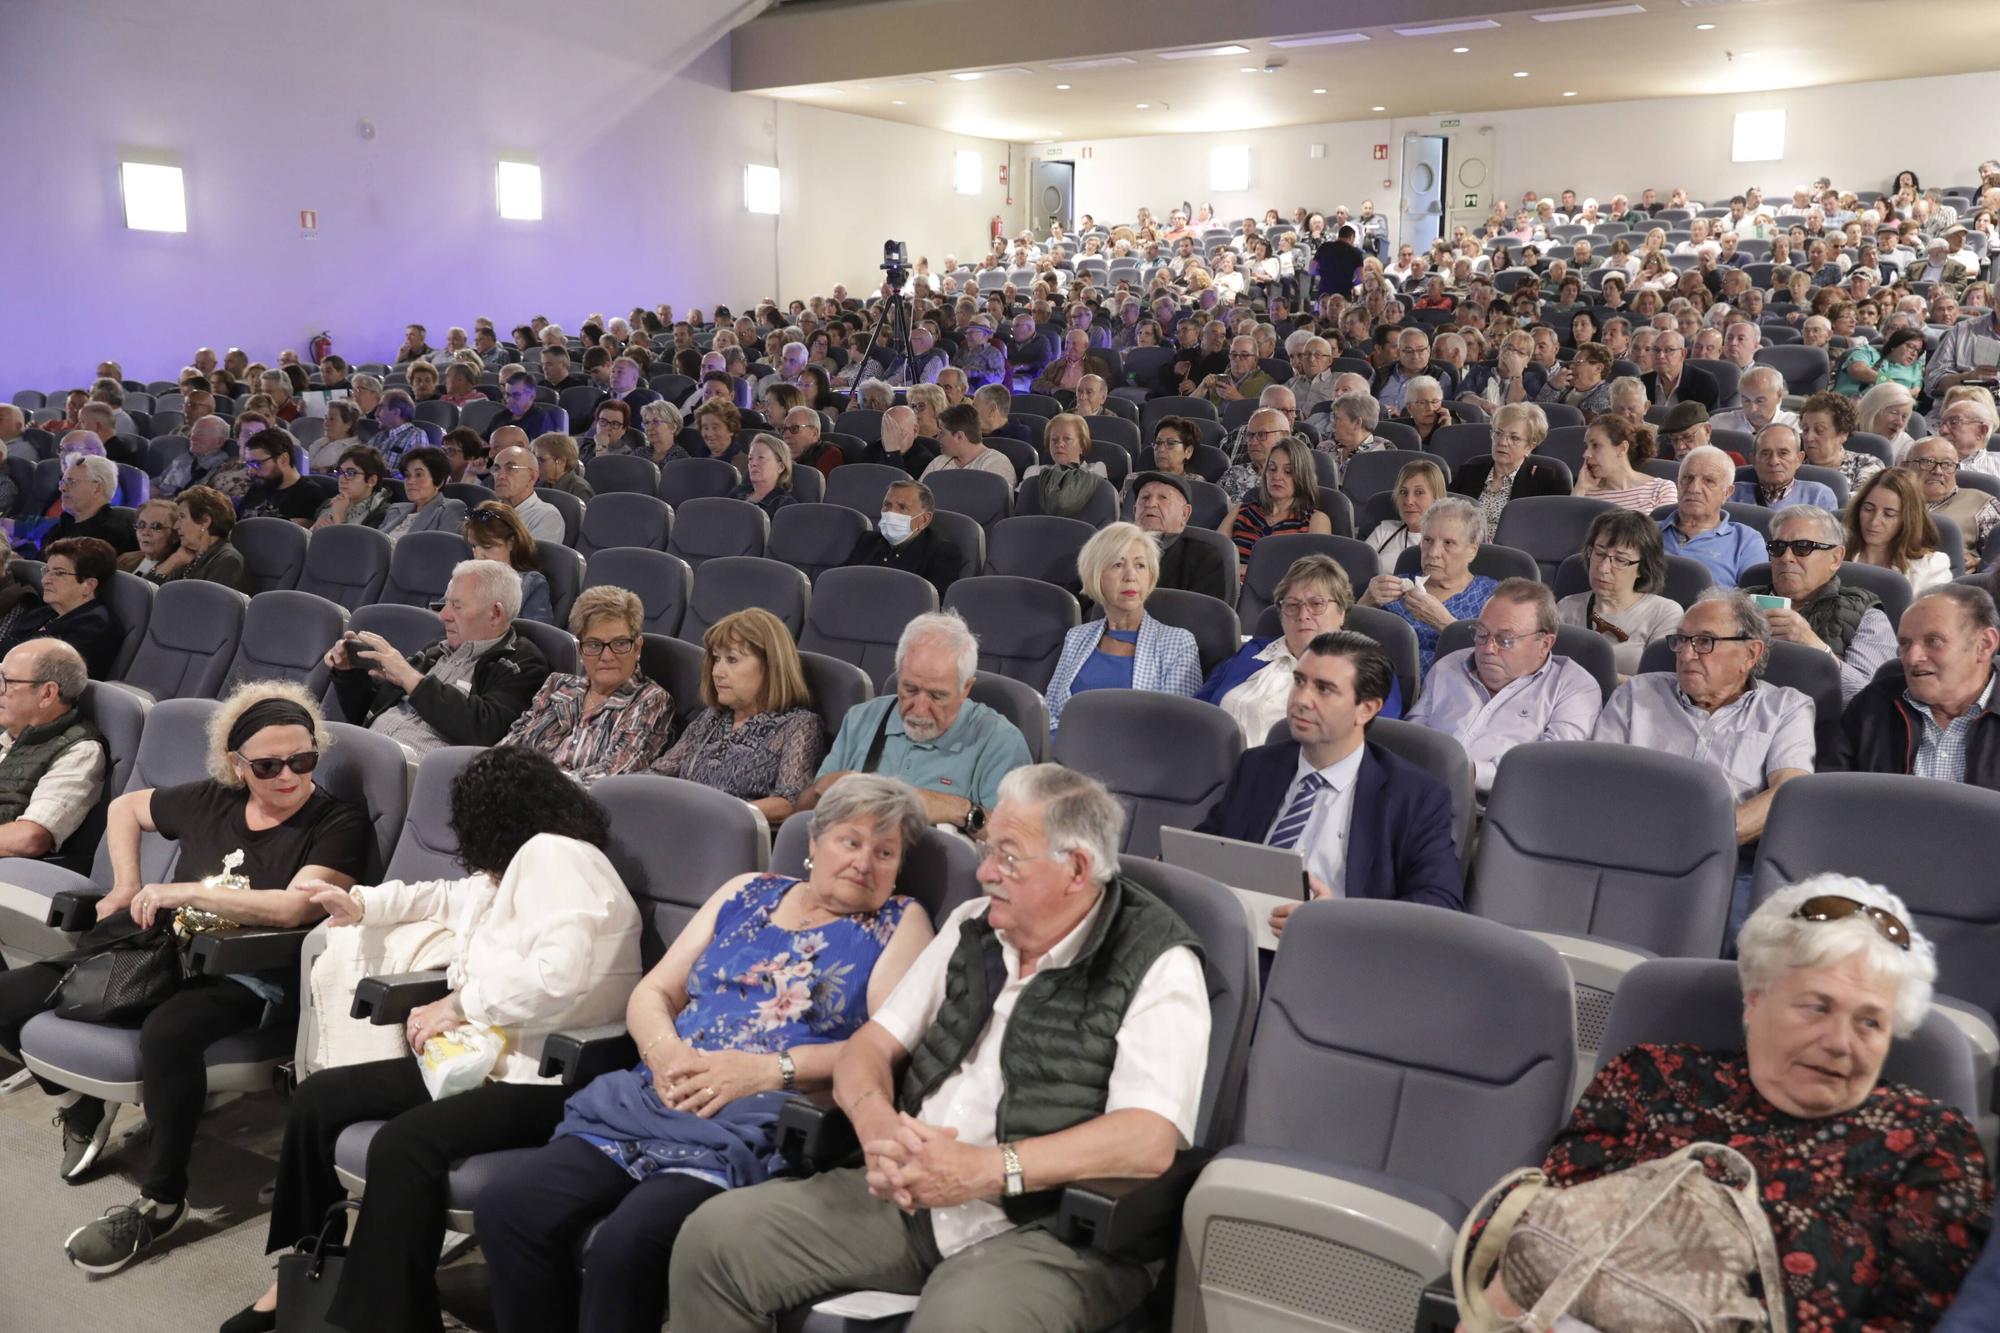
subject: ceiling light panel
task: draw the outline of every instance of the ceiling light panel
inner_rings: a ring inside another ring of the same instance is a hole
[[[1498,29],[1502,26],[1498,21],[1483,19],[1414,27],[1398,27],[1391,29],[1398,35],[1408,37],[1417,37],[1469,31]]]
[[[1097,58],[1062,61],[1049,63],[1048,69],[1062,71],[1072,71],[1137,65],[1137,60],[1124,56],[1109,56]]]
[[[1644,6],[1637,4],[1620,4],[1536,14],[1532,15],[1533,20],[1540,23],[1552,23],[1613,17],[1646,13]]]
[[[1277,48],[1286,49],[1305,48],[1329,45],[1363,42],[1370,40],[1365,33],[1349,32],[1273,40],[1270,45]]]
[[[1235,44],[1229,44],[1210,47],[1155,53],[1159,60],[1182,60],[1247,54],[1250,48]]]

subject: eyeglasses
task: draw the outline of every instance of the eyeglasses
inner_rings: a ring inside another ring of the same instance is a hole
[[[1636,557],[1626,556],[1602,547],[1593,547],[1587,552],[1586,559],[1590,562],[1606,563],[1616,568],[1634,568],[1642,562]]]
[[[617,656],[623,656],[633,651],[638,640],[630,636],[622,636],[614,639],[583,638],[579,643],[579,650],[582,655],[588,657],[598,657],[607,650]]]
[[[1803,560],[1816,552],[1837,549],[1836,544],[1802,539],[1772,539],[1766,542],[1767,553],[1774,559],[1788,550],[1795,558]]]
[[[55,566],[51,564],[45,567],[43,575],[43,582],[46,583],[49,578],[76,580],[77,576],[73,570]]]
[[[1926,459],[1924,460],[1910,460],[1908,465],[1921,472],[1930,473],[1955,473],[1958,468],[1957,460],[1944,460]]]
[[[1316,619],[1325,613],[1329,607],[1335,605],[1334,599],[1324,597],[1302,598],[1287,598],[1279,603],[1281,615],[1286,618],[1297,619],[1309,613]]]
[[[1526,634],[1517,634],[1510,632],[1492,632],[1481,626],[1476,625],[1471,634],[1474,647],[1483,647],[1491,644],[1503,652],[1511,651],[1520,643],[1526,639],[1540,637],[1547,632],[1533,631]]]
[[[1697,656],[1706,656],[1713,652],[1718,643],[1747,642],[1753,637],[1748,635],[1722,636],[1710,634],[1671,634],[1664,639],[1669,652],[1677,656],[1685,649],[1690,650]]]
[[[1009,881],[1018,879],[1023,865],[1038,861],[1055,861],[1065,859],[1063,854],[1049,853],[1033,856],[1010,853],[1000,850],[996,845],[989,843],[982,848],[981,865],[990,860],[997,861],[1000,875]]]
[[[1792,914],[1793,919],[1822,922],[1844,919],[1858,913],[1866,915],[1883,938],[1903,951],[1911,949],[1911,935],[1907,925],[1887,910],[1840,895],[1822,895],[1805,900]]]
[[[172,525],[165,522],[142,520],[134,523],[135,530],[142,532],[162,532],[170,529]]]
[[[531,472],[539,470],[533,465],[516,462],[498,466],[494,471],[506,473]]]
[[[320,756],[317,751],[307,750],[283,758],[273,757],[250,758],[239,753],[234,756],[246,765],[254,776],[262,780],[269,780],[278,777],[280,772],[288,768],[296,775],[307,775],[314,771]]]
[[[0,675],[0,688],[10,688],[23,685],[34,687],[48,682],[33,678],[13,678]]]
[[[350,480],[363,478],[367,474],[357,468],[347,467],[338,469],[335,474],[340,480]]]
[[[1945,429],[1953,429],[1973,425],[1977,425],[1983,428],[1985,424],[1979,417],[1961,414],[1949,416],[1940,419],[1939,426]]]

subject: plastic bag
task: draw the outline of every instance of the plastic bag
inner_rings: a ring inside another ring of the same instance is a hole
[[[501,1030],[478,1024],[463,1024],[449,1031],[435,1035],[427,1040],[419,1057],[420,1069],[427,1088],[435,1101],[482,1086],[504,1051],[506,1043]]]

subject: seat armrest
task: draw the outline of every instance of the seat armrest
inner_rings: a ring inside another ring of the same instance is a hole
[[[637,1047],[623,1023],[552,1034],[545,1039],[538,1073],[543,1078],[559,1078],[563,1087],[572,1090],[580,1088],[602,1074],[630,1068],[638,1062]]]
[[[1179,1227],[1186,1194],[1213,1154],[1210,1149],[1194,1148],[1179,1152],[1165,1171],[1152,1178],[1092,1179],[1072,1182],[1063,1190],[1054,1229],[1057,1236],[1074,1247],[1086,1248],[1134,1262],[1149,1262],[1165,1256]]]
[[[52,897],[46,924],[52,928],[67,932],[79,932],[88,929],[96,923],[98,905],[107,894],[94,889],[78,889],[59,892]]]
[[[427,971],[364,978],[357,986],[350,1012],[352,1018],[366,1020],[376,1025],[388,1025],[403,1021],[415,1008],[442,998],[451,992],[445,972]]]
[[[787,1100],[780,1112],[777,1135],[778,1152],[800,1173],[811,1174],[836,1168],[855,1156],[860,1149],[855,1132],[845,1113],[831,1102],[829,1093],[814,1097],[796,1095]]]
[[[192,974],[218,976],[297,969],[302,945],[311,928],[251,928],[196,935],[191,947],[189,969]]]
[[[1460,1321],[1451,1275],[1447,1274],[1426,1286],[1420,1296],[1414,1333],[1453,1333]]]

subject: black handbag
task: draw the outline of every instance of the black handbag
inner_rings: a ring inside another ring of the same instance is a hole
[[[301,1238],[294,1252],[281,1257],[278,1264],[278,1333],[343,1333],[328,1321],[327,1313],[340,1280],[348,1247],[346,1241],[350,1211],[358,1214],[360,1202],[349,1200],[331,1205],[318,1235]]]
[[[57,1017],[74,1021],[118,1024],[138,1021],[177,991],[186,974],[181,945],[170,919],[147,928],[88,945],[46,961],[69,966],[52,992],[52,1009]]]

